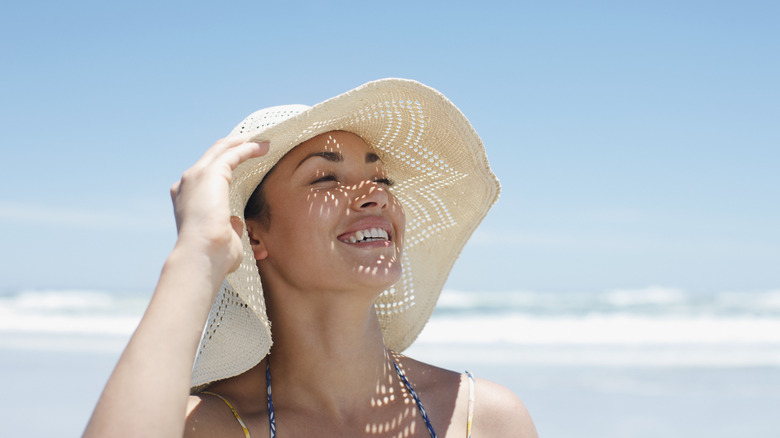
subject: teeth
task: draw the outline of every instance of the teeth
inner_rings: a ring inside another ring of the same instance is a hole
[[[354,243],[363,241],[382,240],[388,240],[389,238],[388,233],[384,230],[380,228],[372,228],[368,229],[357,231],[352,235],[351,234],[348,238],[349,243]]]

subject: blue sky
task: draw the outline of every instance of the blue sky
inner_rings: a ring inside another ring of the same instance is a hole
[[[262,107],[290,103],[313,104],[373,79],[395,77],[413,78],[440,90],[462,109],[480,134],[503,187],[502,198],[464,250],[448,283],[449,288],[472,290],[595,291],[663,286],[698,292],[780,289],[780,60],[780,4],[772,1],[540,2],[160,2],[14,1],[5,3],[0,18],[0,143],[2,147],[0,182],[0,293],[28,289],[64,288],[149,292],[176,237],[167,189],[207,147],[249,113]]]

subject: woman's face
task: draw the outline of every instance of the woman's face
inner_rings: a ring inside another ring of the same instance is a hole
[[[369,289],[380,291],[395,283],[401,276],[400,262],[405,223],[403,208],[389,190],[391,183],[387,178],[381,160],[359,136],[343,131],[334,131],[319,135],[297,146],[282,158],[264,181],[264,192],[270,215],[267,222],[247,220],[261,275],[271,288],[280,282],[302,290],[337,291],[348,289]]]

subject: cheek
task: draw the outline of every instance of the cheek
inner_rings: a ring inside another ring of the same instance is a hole
[[[403,246],[405,234],[406,218],[405,212],[401,203],[393,195],[390,202],[390,214],[396,230],[396,245],[399,249]]]
[[[303,209],[308,220],[313,220],[319,222],[327,219],[339,214],[345,210],[347,205],[347,195],[342,191],[336,190],[334,191],[312,191],[306,198]]]

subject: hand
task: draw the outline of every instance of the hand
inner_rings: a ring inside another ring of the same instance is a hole
[[[269,143],[246,142],[250,136],[234,136],[219,140],[189,169],[183,173],[182,178],[171,187],[171,192],[178,233],[178,244],[195,244],[194,248],[200,249],[223,269],[225,274],[236,269],[240,263],[242,251],[241,241],[242,225],[240,219],[230,216],[228,193],[233,170],[241,163],[249,159],[267,154]]]

